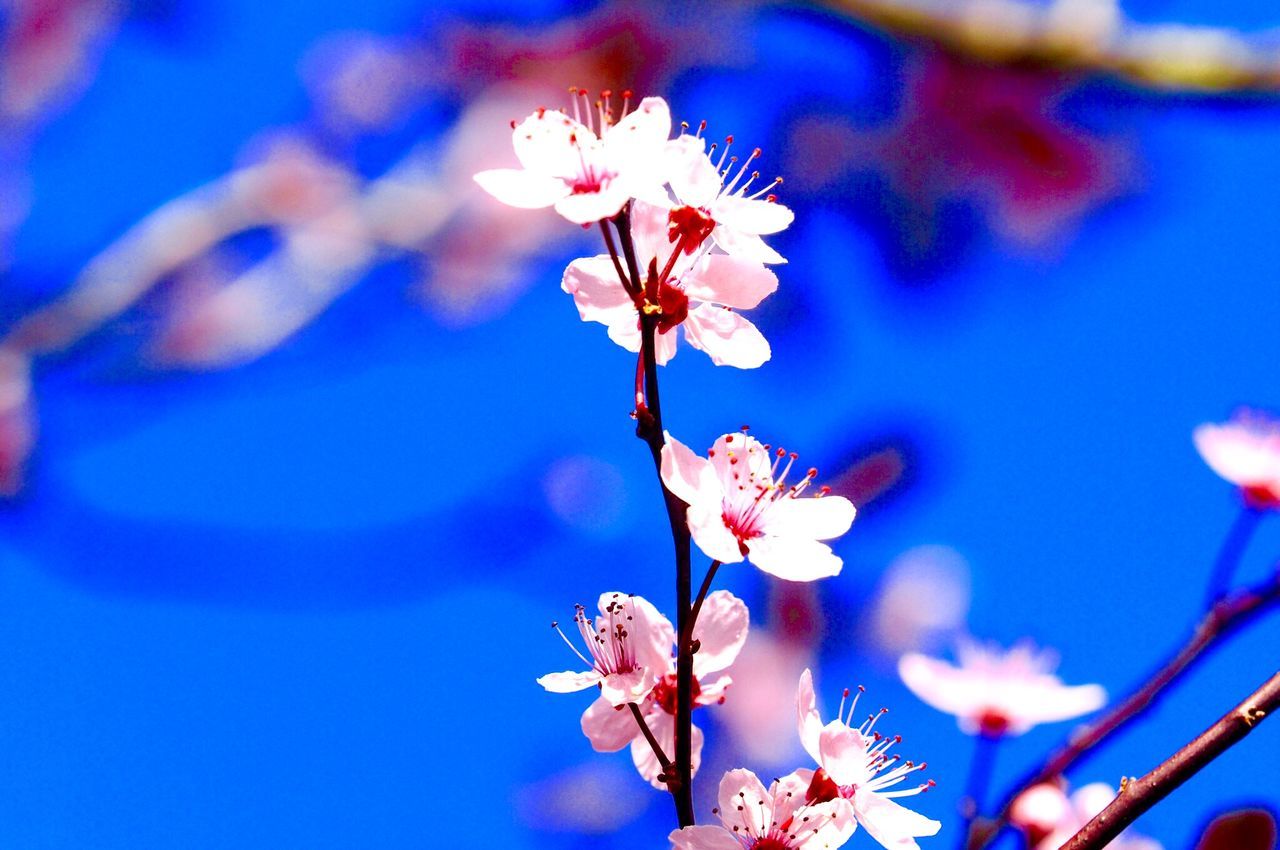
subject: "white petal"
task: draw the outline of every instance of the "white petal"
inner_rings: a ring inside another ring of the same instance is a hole
[[[682,277],[681,281],[685,292],[691,300],[709,302],[739,309],[749,309],[755,307],[766,297],[776,291],[778,284],[777,276],[758,262],[719,254],[711,254],[706,256],[698,266]]]
[[[821,542],[799,538],[791,538],[766,536],[748,541],[748,560],[767,573],[789,581],[810,581],[837,575],[842,567],[842,560],[831,552],[830,547]]]
[[[915,653],[908,653],[899,658],[898,671],[905,685],[921,700],[936,709],[962,717],[978,712],[985,697],[979,688],[974,687],[975,679],[966,676],[963,671],[947,662]]]
[[[666,783],[656,779],[661,772],[661,765],[647,740],[642,734],[638,734],[631,743],[631,753],[633,761],[640,775],[656,789],[666,790]],[[673,758],[675,750],[675,717],[658,708],[646,712],[646,721],[667,758]],[[695,725],[691,725],[691,765],[694,776],[700,766],[704,737],[702,731]]]
[[[610,257],[602,255],[574,260],[566,269],[562,279],[562,289],[573,296],[582,321],[595,321],[609,326],[625,322],[635,326],[637,319],[634,304],[622,285]]]
[[[567,194],[555,202],[555,208],[558,213],[575,224],[592,224],[600,220],[614,217],[629,199],[630,195],[625,185],[615,180],[605,181],[598,191]]]
[[[805,836],[797,845],[797,850],[821,850],[838,847],[847,842],[856,829],[857,823],[853,807],[848,799],[838,798],[827,802],[803,807],[796,812],[796,817],[802,819],[808,816],[810,824],[816,822],[822,824],[815,831]]]
[[[570,671],[556,673],[551,673],[538,678],[536,682],[547,690],[556,693],[567,693],[579,691],[597,684],[602,680],[599,673],[595,671],[580,672]]]
[[[773,798],[772,819],[773,823],[784,823],[799,809],[804,807],[806,794],[812,775],[812,771],[797,770],[771,783],[770,790]]]
[[[523,209],[536,209],[550,206],[569,193],[570,189],[563,180],[526,170],[508,169],[495,169],[476,173],[473,179],[488,193],[504,204]]]
[[[773,479],[771,470],[773,458],[760,442],[747,433],[724,434],[714,442],[708,453],[709,458],[721,483],[725,501],[732,501],[735,493],[741,493],[748,503],[756,498],[756,493],[739,489],[743,479],[752,479],[761,486],[767,487],[772,485]]]
[[[771,350],[767,341],[753,324],[734,311],[709,304],[701,304],[690,311],[684,325],[686,340],[694,347],[706,352],[716,365],[726,365],[738,368],[757,368],[771,358]]]
[[[595,700],[586,710],[581,717],[581,727],[596,752],[615,752],[627,746],[640,732],[630,709],[625,706],[615,707],[602,697]]]
[[[677,345],[677,333],[673,327],[665,333],[658,333],[655,337],[655,360],[658,365],[665,365],[669,360],[675,356]]]
[[[1013,710],[1015,716],[1031,724],[1061,721],[1074,718],[1097,710],[1106,704],[1106,691],[1099,685],[1065,686],[1055,685],[1050,688],[1037,689],[1035,696],[1019,703]]]
[[[615,706],[642,702],[651,691],[656,683],[656,676],[652,670],[645,668],[623,673],[609,674],[601,678],[601,690],[603,698]]]
[[[726,697],[728,688],[732,685],[732,677],[728,675],[720,675],[714,678],[708,678],[698,677],[699,690],[696,705],[705,706],[716,704]]]
[[[650,603],[642,597],[634,596],[630,600],[634,619],[630,631],[637,662],[654,672],[655,677],[659,678],[667,672],[675,670],[672,655],[675,642],[674,628],[669,620]]]
[[[783,257],[771,248],[758,236],[742,232],[726,226],[717,226],[712,233],[713,241],[729,255],[766,264],[780,264],[788,262]]]
[[[642,339],[638,320],[633,310],[627,321],[619,321],[607,325],[607,333],[610,339],[626,350],[636,353],[640,351]]]
[[[604,139],[605,153],[608,164],[620,173],[628,171],[635,175],[631,180],[665,182],[664,168],[667,141],[671,131],[671,117],[666,101],[657,97],[646,97],[633,110],[606,131]]]
[[[705,152],[705,139],[685,134],[667,143],[667,177],[676,196],[683,205],[705,208],[709,208],[722,188],[722,177]]]
[[[728,826],[740,826],[751,836],[761,836],[771,822],[772,797],[754,773],[745,769],[735,769],[725,773],[720,783],[718,797],[720,819]]]
[[[846,497],[828,495],[820,497],[783,498],[775,501],[762,518],[763,529],[766,534],[821,540],[828,540],[839,536],[848,531],[855,517],[856,509]]]
[[[839,720],[833,720],[823,727],[819,736],[819,751],[821,757],[818,761],[837,785],[845,786],[863,783],[867,777],[867,749],[870,742],[857,731]]]
[[[694,627],[693,637],[699,644],[699,648],[693,659],[694,674],[700,678],[706,674],[725,669],[733,663],[745,642],[748,632],[749,616],[746,604],[726,590],[716,590],[706,597]]]
[[[798,733],[803,746],[816,763],[821,764],[820,737],[822,730],[822,725],[816,704],[816,698],[811,671],[807,667],[800,676],[796,700]]]
[[[709,825],[695,825],[672,831],[668,836],[674,850],[742,850],[742,846],[725,827]]]
[[[716,221],[733,230],[752,235],[766,235],[776,233],[788,227],[794,220],[794,212],[780,204],[759,199],[750,199],[735,195],[726,195],[719,199],[711,212]]]
[[[687,516],[688,525],[694,541],[706,556],[724,563],[737,563],[744,559],[738,540],[726,526],[720,505],[704,501],[690,506]]]
[[[881,795],[873,793],[860,793],[855,795],[853,803],[859,822],[876,841],[889,850],[914,850],[919,847],[913,838],[937,834],[941,826],[940,822],[922,816]]]
[[[689,505],[704,502],[719,502],[722,498],[722,491],[710,462],[668,433],[665,436],[665,443],[661,451],[660,475],[665,486],[675,495]]]
[[[651,260],[657,259],[660,272],[674,248],[668,237],[669,210],[661,206],[638,201],[632,204],[630,215],[632,239],[642,277],[646,275]]]
[[[588,128],[558,110],[537,110],[513,129],[513,146],[517,157],[524,168],[544,175],[572,179],[580,173],[582,158],[578,147],[590,152],[600,146],[595,134]]]

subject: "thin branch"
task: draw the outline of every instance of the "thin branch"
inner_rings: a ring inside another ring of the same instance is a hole
[[[608,220],[602,219],[599,223],[606,247],[612,260],[615,270],[624,289],[634,299],[638,293],[630,277],[623,267],[621,263],[615,241],[608,225]]]
[[[715,575],[722,562],[714,559],[709,566],[692,607],[689,619],[686,625],[689,634],[682,633],[682,642],[692,643],[692,632]]]
[[[1261,519],[1262,511],[1246,503],[1241,509],[1226,536],[1215,561],[1207,588],[1205,606],[1209,608],[1225,595],[1232,582],[1234,575],[1246,548]]]
[[[1124,783],[1120,793],[1113,802],[1080,830],[1061,850],[1096,850],[1107,845],[1138,817],[1147,811],[1220,755],[1245,737],[1270,714],[1280,710],[1280,672],[1277,672],[1244,701],[1163,763],[1141,778]]]
[[[662,769],[664,782],[673,777],[672,763],[666,755],[646,721],[637,703],[628,703],[629,707],[643,735],[649,744]]]
[[[1200,660],[1207,650],[1280,603],[1280,569],[1270,580],[1256,587],[1235,593],[1219,601],[1199,624],[1188,641],[1135,691],[1096,721],[1079,726],[1070,736],[1067,744],[1052,755],[1043,767],[1020,783],[1007,795],[995,820],[977,824],[982,833],[974,836],[969,845],[974,849],[985,847],[1009,823],[1013,802],[1029,788],[1055,779],[1104,740],[1147,712],[1161,692]]]

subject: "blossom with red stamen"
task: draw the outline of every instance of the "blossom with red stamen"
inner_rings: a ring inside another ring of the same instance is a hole
[[[811,804],[805,802],[806,780],[797,772],[775,780],[767,790],[751,770],[737,769],[725,772],[719,787],[717,814],[721,824],[689,826],[671,832],[669,837],[675,850],[825,850],[842,846],[852,835],[857,826],[850,804],[843,797]]]
[[[1202,424],[1193,431],[1193,440],[1200,455],[1215,473],[1239,488],[1247,505],[1256,509],[1280,509],[1280,420],[1260,411],[1244,409],[1236,412],[1229,422],[1220,424]]]
[[[1052,671],[1057,667],[1057,657],[1053,652],[1039,651],[1027,641],[1008,650],[963,639],[957,646],[958,666],[916,653],[905,654],[899,661],[899,673],[907,687],[928,705],[956,716],[963,732],[991,737],[1022,734],[1037,724],[1071,719],[1097,710],[1107,701],[1105,691],[1098,685],[1066,686]]]
[[[513,128],[513,146],[523,168],[484,170],[473,177],[478,184],[502,203],[528,210],[553,206],[566,220],[585,225],[616,215],[631,198],[646,198],[660,203],[666,200],[664,165],[665,147],[671,128],[670,110],[662,98],[646,97],[630,112],[630,92],[625,92],[621,116],[613,116],[609,91],[592,104],[585,90],[572,89],[574,118],[558,110],[540,108]]]
[[[845,497],[828,495],[823,487],[815,497],[802,497],[817,475],[813,468],[794,485],[786,482],[797,455],[778,448],[776,452],[743,432],[718,437],[705,460],[668,434],[661,455],[661,478],[670,491],[688,504],[687,522],[694,540],[706,555],[728,564],[746,559],[772,575],[791,581],[807,581],[838,574],[843,563],[825,542],[848,531],[857,511]]]
[[[706,352],[716,364],[755,369],[771,356],[770,346],[758,329],[736,311],[752,308],[777,288],[777,277],[759,263],[709,251],[704,229],[695,217],[682,216],[663,207],[636,200],[631,207],[631,233],[640,269],[648,274],[641,293],[630,295],[620,278],[617,258],[605,255],[574,260],[563,275],[562,288],[573,296],[582,320],[605,324],[610,338],[629,351],[638,352],[641,346],[640,311],[660,316],[655,347],[656,363],[665,364],[676,352],[676,327],[682,327],[687,343]]]
[[[714,226],[710,232],[715,244],[730,255],[763,263],[786,263],[785,259],[766,244],[761,237],[779,232],[789,226],[794,219],[793,211],[776,202],[770,191],[782,182],[781,177],[752,191],[753,184],[761,175],[750,168],[762,152],[758,147],[740,164],[736,156],[729,155],[734,138],[728,137],[717,159],[714,144],[708,152],[701,131],[705,126],[705,121],[694,136],[685,133],[668,143],[669,170],[668,175],[672,190],[680,204],[703,213]]]
[[[585,672],[569,671],[547,674],[536,681],[549,691],[563,693],[579,691],[595,685],[601,689],[602,697],[613,706],[642,702],[654,688],[659,671],[664,671],[669,648],[663,641],[662,629],[655,624],[664,620],[653,606],[641,597],[612,592],[601,594],[598,605],[601,616],[591,619],[582,605],[576,606],[574,620],[586,649],[585,654],[577,649],[561,630],[560,635],[588,668]]]
[[[694,709],[723,702],[732,678],[722,673],[734,662],[746,639],[749,619],[747,606],[730,592],[721,590],[710,593],[705,599],[694,627],[693,638],[699,649],[693,656],[692,696]],[[654,788],[665,789],[659,761],[642,733],[632,713],[601,696],[582,715],[581,728],[597,752],[614,752],[630,745],[633,762],[640,773]],[[669,755],[675,752],[676,675],[675,632],[670,622],[659,614],[650,624],[654,631],[654,642],[666,647],[665,665],[656,668],[657,682],[641,707],[642,716],[664,752]],[[696,725],[692,725],[691,773],[697,774],[704,735]]]
[[[893,799],[920,794],[934,784],[931,780],[918,785],[890,790],[918,771],[925,769],[925,763],[901,762],[898,755],[889,755],[888,751],[902,740],[900,736],[886,737],[873,730],[877,722],[888,711],[884,708],[855,727],[853,721],[861,689],[849,700],[850,691],[846,690],[836,719],[824,726],[818,713],[811,671],[807,669],[801,675],[797,695],[798,730],[803,746],[821,767],[816,771],[797,771],[807,782],[806,799],[811,803],[840,797],[850,800],[857,820],[877,842],[894,850],[910,850],[918,847],[915,838],[935,835],[942,824],[899,805]]]

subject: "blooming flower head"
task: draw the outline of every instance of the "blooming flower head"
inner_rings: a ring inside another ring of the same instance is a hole
[[[810,802],[841,798],[850,800],[857,820],[878,843],[894,850],[910,850],[918,847],[915,838],[935,835],[942,824],[899,805],[894,799],[918,794],[935,784],[931,781],[890,791],[912,774],[925,768],[925,763],[900,762],[900,755],[889,755],[888,751],[902,740],[900,736],[886,737],[873,729],[887,709],[871,715],[857,727],[853,726],[859,693],[849,700],[849,690],[845,691],[837,718],[824,726],[818,713],[811,671],[807,669],[801,675],[797,696],[798,729],[802,744],[820,766],[819,770],[799,772],[808,780],[806,799]]]
[[[717,160],[714,143],[708,152],[701,132],[705,127],[704,121],[694,136],[685,133],[668,143],[669,177],[672,190],[680,204],[697,209],[708,218],[713,226],[709,234],[716,244],[729,255],[764,263],[785,263],[785,259],[766,244],[761,237],[784,230],[794,219],[794,214],[768,192],[782,182],[780,178],[748,194],[760,174],[750,168],[761,152],[758,147],[739,165],[738,157],[729,155],[734,137],[729,136]]]
[[[514,207],[533,209],[553,206],[566,220],[585,225],[614,216],[633,196],[665,201],[665,147],[672,126],[668,105],[659,97],[647,97],[630,110],[631,92],[623,92],[622,114],[614,117],[608,90],[593,104],[585,90],[571,89],[574,117],[557,110],[541,108],[513,127],[513,145],[522,169],[494,169],[475,174],[475,182],[500,201]]]
[[[1025,833],[1030,850],[1057,850],[1116,798],[1116,791],[1105,783],[1095,783],[1081,787],[1069,797],[1058,784],[1044,783],[1033,787],[1022,793],[1015,801],[1010,813],[1012,823]],[[1126,830],[1106,846],[1106,850],[1162,850],[1160,843]]]
[[[899,659],[899,673],[907,687],[927,704],[957,717],[961,729],[966,733],[993,737],[1022,734],[1037,724],[1070,719],[1096,710],[1106,702],[1106,694],[1099,685],[1066,686],[1053,672],[1058,660],[1052,652],[1038,651],[1027,641],[1006,650],[966,640],[959,643],[956,653],[959,665],[915,653],[908,653]]]
[[[693,638],[699,647],[693,658],[693,708],[723,702],[732,678],[722,673],[734,662],[746,639],[749,619],[746,604],[727,591],[714,591],[706,597],[694,627]],[[665,789],[659,761],[642,733],[631,711],[612,702],[602,694],[582,715],[581,728],[597,752],[614,752],[630,745],[633,761],[641,775],[656,788]],[[674,753],[676,698],[675,632],[670,622],[656,612],[652,612],[653,643],[664,646],[664,661],[655,668],[656,684],[641,704],[642,717],[667,755]],[[695,724],[692,728],[692,771],[697,773],[704,735]]]
[[[814,804],[805,804],[806,780],[797,772],[774,781],[767,790],[753,772],[745,769],[736,769],[725,773],[720,783],[716,813],[721,821],[719,825],[689,826],[673,831],[669,837],[675,850],[825,850],[842,846],[856,830],[856,823],[847,800],[837,798]]]
[[[547,674],[537,680],[546,690],[559,693],[574,692],[596,685],[610,705],[619,706],[642,701],[654,688],[660,671],[664,670],[670,650],[661,626],[665,621],[653,606],[641,597],[613,592],[602,594],[598,604],[600,616],[592,619],[581,605],[577,606],[574,620],[586,649],[585,654],[577,650],[561,630],[560,635],[589,669],[582,672],[569,671]]]
[[[777,288],[777,277],[757,262],[707,251],[706,224],[695,211],[684,217],[680,211],[638,201],[631,206],[631,233],[641,274],[647,274],[644,293],[634,297],[623,287],[616,259],[606,254],[572,261],[564,274],[562,288],[573,296],[582,319],[606,325],[610,338],[631,352],[640,351],[639,311],[660,315],[655,353],[658,364],[666,363],[676,351],[675,327],[683,327],[687,343],[706,352],[716,364],[753,369],[769,359],[771,352],[767,341],[755,326],[736,311],[752,308]]]
[[[1258,411],[1242,410],[1236,413],[1229,422],[1221,424],[1202,424],[1193,431],[1193,439],[1198,452],[1215,473],[1240,488],[1246,504],[1256,508],[1280,509],[1280,420]]]
[[[843,563],[823,541],[840,536],[849,529],[856,513],[853,504],[843,497],[827,495],[824,487],[815,497],[801,497],[817,475],[813,468],[794,485],[786,482],[797,455],[762,444],[743,432],[718,437],[705,460],[668,434],[661,456],[661,478],[670,491],[689,505],[687,520],[692,537],[707,555],[726,564],[747,559],[770,574],[790,581],[806,581],[838,574]]]

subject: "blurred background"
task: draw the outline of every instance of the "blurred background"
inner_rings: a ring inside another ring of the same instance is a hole
[[[721,581],[751,605],[753,632],[726,705],[697,713],[709,737],[697,793],[703,818],[722,770],[743,765],[771,777],[803,765],[791,707],[798,671],[812,664],[830,711],[844,686],[860,684],[938,787],[911,802],[947,825],[926,847],[952,847],[972,741],[903,688],[893,666],[905,649],[944,652],[962,632],[1008,643],[1025,636],[1061,652],[1063,679],[1125,693],[1181,642],[1200,613],[1210,566],[1240,501],[1195,455],[1190,430],[1244,405],[1280,408],[1280,216],[1280,11],[1264,0],[970,0],[788,4],[495,3],[5,0],[0,3],[0,718],[0,843],[9,848],[665,847],[672,806],[637,776],[627,754],[595,755],[577,725],[590,697],[545,695],[533,679],[572,660],[547,623],[608,589],[636,592],[671,610],[670,545],[649,459],[628,418],[634,359],[578,318],[558,279],[569,259],[598,252],[597,241],[549,213],[507,210],[477,191],[471,173],[511,163],[509,120],[564,102],[569,84],[663,95],[682,119],[761,148],[797,224],[770,241],[788,258],[778,292],[753,313],[775,353],[759,371],[720,369],[687,347],[662,374],[667,427],[693,447],[748,422],[760,439],[786,445],[861,506],[838,577],[807,587],[774,582],[747,565],[721,570]],[[1280,616],[1235,638],[1134,728],[1072,773],[1076,784],[1144,773],[1276,671]],[[1266,725],[1138,823],[1168,848],[1189,848],[1213,813],[1280,800],[1280,722]],[[1065,724],[1039,728],[1000,751],[994,787],[1002,792],[1068,733]],[[1245,551],[1239,580],[1262,580],[1280,553],[1280,521],[1268,519]]]

